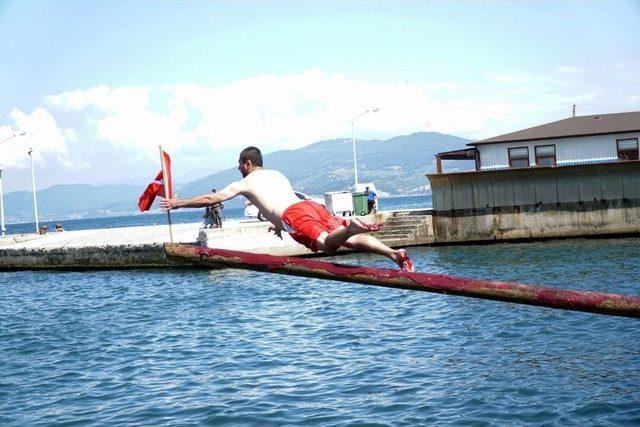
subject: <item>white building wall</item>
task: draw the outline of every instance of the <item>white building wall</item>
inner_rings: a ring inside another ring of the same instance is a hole
[[[518,142],[487,144],[481,144],[477,146],[480,154],[481,170],[509,169],[508,148],[529,147],[529,160],[531,168],[535,166],[535,145],[549,145],[554,144],[556,148],[556,160],[558,166],[591,163],[613,162],[617,160],[617,140],[627,138],[640,138],[640,133],[623,133],[617,134],[540,140]]]

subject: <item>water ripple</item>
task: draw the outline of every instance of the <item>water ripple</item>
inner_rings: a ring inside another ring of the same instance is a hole
[[[640,423],[640,349],[637,338],[637,321],[504,303],[308,279],[229,270],[203,271],[142,270],[111,272],[22,272],[0,273],[0,424],[5,425],[93,424],[104,425],[284,425],[392,425],[447,424],[459,425],[554,424],[561,425],[606,424],[636,425]],[[636,262],[639,239],[602,239],[506,245],[411,249],[419,270],[583,289],[640,294]],[[370,255],[345,255],[335,261],[389,267],[388,261]]]

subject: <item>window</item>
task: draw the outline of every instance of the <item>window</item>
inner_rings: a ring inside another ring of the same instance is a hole
[[[529,167],[529,154],[528,147],[520,147],[516,148],[509,148],[508,150],[509,158],[509,162],[510,168],[525,168]]]
[[[535,155],[536,165],[540,167],[556,167],[556,149],[555,145],[542,145],[540,146],[535,146]]]
[[[617,150],[619,162],[620,161],[639,160],[638,138],[630,138],[628,139],[621,139],[617,140]]]

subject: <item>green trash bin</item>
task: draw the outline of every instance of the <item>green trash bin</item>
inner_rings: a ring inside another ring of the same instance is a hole
[[[367,193],[363,192],[357,192],[352,194],[353,199],[354,213],[357,215],[367,215],[368,213]]]

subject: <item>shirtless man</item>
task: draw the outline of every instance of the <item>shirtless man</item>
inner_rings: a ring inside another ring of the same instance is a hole
[[[211,193],[187,199],[165,199],[160,202],[160,206],[169,210],[185,207],[206,207],[242,195],[252,202],[274,226],[269,229],[282,239],[282,230],[288,231],[293,239],[315,252],[320,251],[332,254],[341,246],[386,256],[396,263],[403,271],[415,271],[412,262],[404,249],[393,250],[374,237],[363,233],[381,230],[382,225],[365,223],[356,218],[348,220],[331,215],[323,206],[308,200],[301,201],[295,194],[288,179],[278,171],[263,169],[263,162],[260,150],[255,147],[247,147],[240,153],[238,168],[243,177],[241,181],[234,182],[216,193]]]

